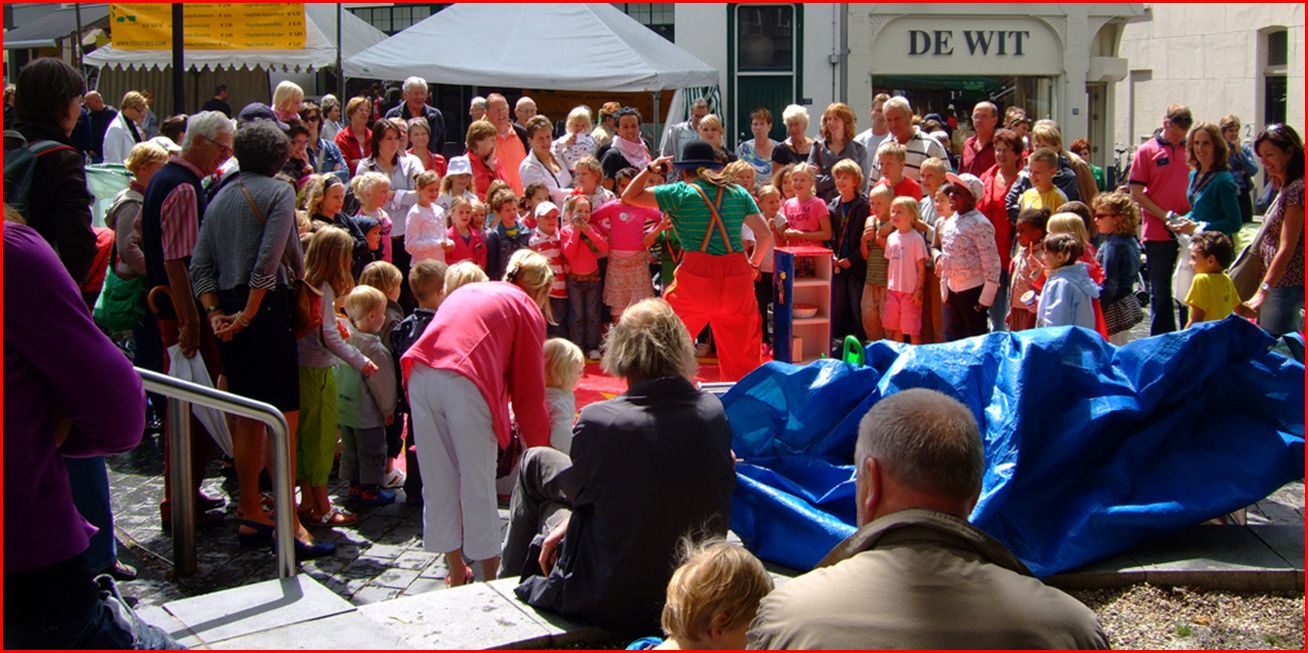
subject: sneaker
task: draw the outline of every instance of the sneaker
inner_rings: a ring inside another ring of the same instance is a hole
[[[390,489],[402,488],[406,479],[406,473],[398,469],[393,469],[384,476],[382,487]]]
[[[396,496],[396,492],[383,488],[372,491],[364,490],[355,501],[355,505],[362,508],[380,507],[394,503]]]

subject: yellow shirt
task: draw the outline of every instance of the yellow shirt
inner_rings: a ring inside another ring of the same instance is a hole
[[[1063,204],[1067,202],[1066,195],[1056,187],[1052,187],[1048,192],[1044,193],[1033,187],[1025,191],[1020,198],[1020,209],[1024,210],[1029,208],[1044,209],[1052,213]]]
[[[1225,272],[1216,273],[1200,273],[1195,275],[1190,289],[1185,298],[1185,304],[1202,310],[1204,314],[1202,321],[1215,321],[1224,319],[1232,313],[1234,307],[1241,301],[1233,282]]]

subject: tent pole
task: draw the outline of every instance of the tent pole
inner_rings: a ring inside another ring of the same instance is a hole
[[[660,110],[661,90],[657,90],[652,93],[654,106],[653,111],[653,124],[654,124],[652,149],[654,154],[658,154],[658,148],[660,147],[661,131],[659,123],[660,119]]]
[[[346,101],[345,90],[345,81],[342,58],[342,15],[343,11],[342,4],[337,2],[336,29],[337,56],[336,63],[337,73],[338,99],[342,104]]]
[[[173,113],[186,113],[184,87],[185,73],[183,61],[184,40],[183,29],[183,12],[184,4],[175,2],[172,6],[172,72],[173,94]]]
[[[75,2],[74,7],[76,26],[76,32],[74,38],[74,54],[76,61],[78,73],[83,73],[83,62],[82,33],[83,29],[81,17],[80,4]]]

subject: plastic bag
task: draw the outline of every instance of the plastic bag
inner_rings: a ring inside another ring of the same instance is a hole
[[[181,352],[180,344],[175,344],[168,348],[169,362],[169,376],[208,387],[215,387],[201,355],[197,355],[187,359]],[[193,404],[192,411],[222,450],[228,456],[233,456],[232,436],[228,428],[224,413],[216,409]]]

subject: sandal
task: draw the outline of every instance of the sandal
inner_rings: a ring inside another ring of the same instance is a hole
[[[308,518],[313,525],[332,527],[339,526],[346,526],[354,524],[358,522],[358,516],[334,505],[328,512],[320,516],[310,514]]]
[[[471,566],[465,567],[466,573],[465,580],[457,585],[452,583],[452,577],[448,573],[444,581],[447,588],[457,587],[469,584],[475,581],[475,575]]]

